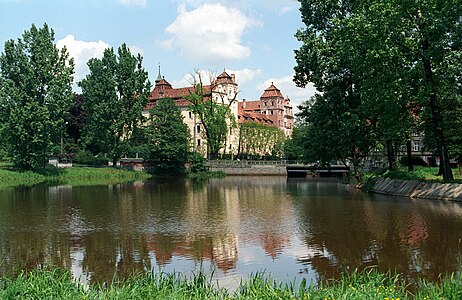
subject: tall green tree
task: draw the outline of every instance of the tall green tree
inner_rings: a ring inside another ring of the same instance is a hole
[[[420,108],[420,115],[430,131],[434,132],[444,180],[452,180],[452,174],[449,166],[444,119],[444,109],[447,98],[446,91],[453,95],[457,93],[455,82],[460,76],[460,47],[461,7],[459,1],[426,0],[390,1],[370,0],[366,1],[302,0],[301,12],[306,28],[297,32],[297,38],[304,43],[296,53],[297,63],[295,81],[302,86],[309,81],[314,82],[318,89],[323,92],[334,87],[339,78],[351,77],[352,91],[359,95],[359,108],[375,128],[377,136],[388,146],[401,140],[411,131],[414,125],[412,119],[416,107]]]
[[[6,144],[8,155],[16,166],[23,169],[32,169],[45,165],[47,156],[54,152],[58,152],[62,127],[73,97],[71,85],[73,80],[74,64],[65,48],[60,51],[55,44],[54,31],[45,23],[41,29],[33,25],[16,41],[12,40],[6,41],[0,60],[0,133]]]
[[[185,170],[185,165],[188,158],[188,154],[190,147],[190,135],[188,127],[183,121],[181,110],[177,107],[172,99],[167,98],[158,100],[155,106],[150,112],[151,118],[146,130],[147,130],[149,151],[149,159],[155,163],[159,172],[164,173],[183,173]]]
[[[82,135],[83,142],[94,152],[107,154],[115,165],[116,161],[129,151],[130,146],[134,131],[142,126],[143,120],[142,112],[147,100],[151,87],[147,73],[142,66],[142,55],[133,56],[125,43],[118,48],[117,56],[112,48],[105,50],[102,59],[92,58],[88,63],[90,74],[79,83],[83,94],[83,109],[87,118]]]

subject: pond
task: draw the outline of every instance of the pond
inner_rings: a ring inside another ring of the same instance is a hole
[[[264,271],[279,281],[287,283],[306,278],[308,282],[324,278],[338,277],[344,271],[377,266],[378,270],[402,273],[411,282],[423,277],[434,282],[440,275],[460,271],[462,254],[462,204],[456,203],[410,199],[367,194],[333,179],[288,179],[284,177],[228,177],[195,183],[185,179],[155,179],[145,182],[105,186],[49,186],[21,187],[0,189],[0,274],[17,274],[19,270],[51,266],[70,270],[74,277],[85,283],[111,282],[115,278],[122,278],[137,272],[153,271],[178,272],[190,275],[202,271],[211,276],[223,287],[233,288],[252,273]]]

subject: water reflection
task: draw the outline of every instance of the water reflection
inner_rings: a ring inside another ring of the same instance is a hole
[[[265,270],[282,281],[292,282],[295,277],[311,279],[336,277],[347,269],[362,269],[373,265],[384,271],[391,269],[403,273],[411,280],[421,277],[436,281],[438,275],[457,271],[461,267],[462,209],[461,204],[367,195],[333,180],[288,179],[281,177],[231,177],[223,179],[213,179],[205,183],[195,184],[187,180],[155,180],[122,185],[82,187],[60,186],[43,186],[0,189],[0,274],[13,274],[23,269],[45,266],[54,266],[69,269],[84,282],[109,282],[116,278],[150,270],[175,271],[188,274],[202,270],[213,272],[222,286],[233,286],[253,272]]]

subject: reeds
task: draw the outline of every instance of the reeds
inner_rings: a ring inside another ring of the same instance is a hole
[[[189,278],[181,274],[151,273],[144,275],[134,275],[120,282],[113,282],[109,284],[94,285],[86,287],[74,281],[69,272],[57,270],[36,270],[26,273],[21,273],[17,278],[0,277],[0,299],[323,299],[354,299],[362,300],[367,299],[395,300],[416,299],[462,299],[462,275],[456,275],[443,279],[440,284],[420,282],[416,288],[416,292],[409,292],[406,282],[401,276],[388,273],[379,273],[374,268],[365,271],[346,274],[339,280],[330,280],[314,285],[308,285],[304,279],[298,286],[294,284],[281,284],[272,279],[270,275],[259,273],[251,275],[248,280],[241,282],[235,291],[223,289],[213,284],[211,279],[201,272]]]
[[[110,184],[122,183],[148,179],[150,176],[147,172],[141,171],[133,171],[124,169],[106,168],[77,167],[60,169],[52,167],[47,167],[49,168],[33,171],[21,171],[8,168],[0,168],[0,186],[14,186],[25,185],[30,186],[42,183],[64,184],[71,185],[87,185]]]

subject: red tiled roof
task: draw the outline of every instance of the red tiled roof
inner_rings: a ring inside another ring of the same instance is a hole
[[[241,109],[241,108],[246,111],[260,111],[261,109],[260,105],[260,101],[256,100],[258,101],[245,101],[239,102],[239,109]],[[245,107],[244,109],[244,105],[245,103]]]
[[[245,104],[246,104],[246,108],[243,107],[244,102],[239,102],[238,111],[238,123],[253,122],[274,126],[275,125],[273,120],[268,115],[260,113],[259,110],[260,110],[259,105],[259,101],[246,101]]]
[[[219,75],[217,77],[216,82],[219,83],[229,83],[234,84],[233,78],[225,71],[224,71]]]
[[[176,106],[181,107],[188,107],[192,103],[185,98],[195,91],[194,87],[172,88],[171,84],[164,79],[161,80],[156,82],[154,89],[152,90],[148,99],[148,103],[145,108],[149,110],[156,106],[156,101],[160,99],[166,98],[170,98],[175,101]],[[203,86],[204,92],[205,96],[206,95],[210,94],[210,85],[205,85],[207,86]]]
[[[254,122],[267,125],[275,126],[273,120],[266,115],[252,112],[242,112],[244,113],[239,113],[238,123],[242,123],[249,122]]]
[[[279,97],[283,98],[283,96],[279,89],[276,87],[275,87],[273,83],[264,91],[264,92],[260,98],[268,98]]]

